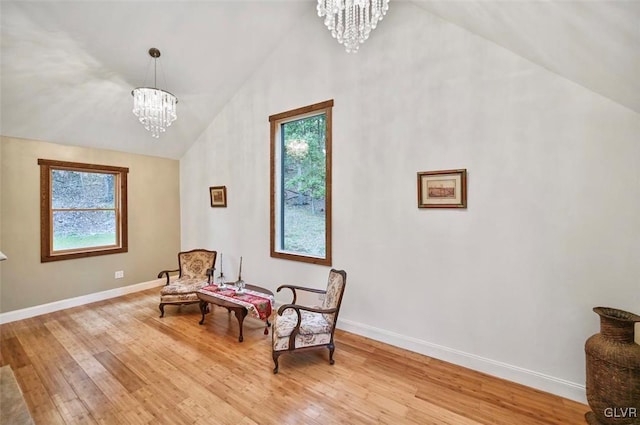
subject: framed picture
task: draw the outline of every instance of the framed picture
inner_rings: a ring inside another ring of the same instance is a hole
[[[215,186],[210,188],[210,197],[211,207],[227,207],[227,199],[226,186]]]
[[[427,171],[417,173],[418,208],[467,208],[467,169],[459,169],[457,170]]]

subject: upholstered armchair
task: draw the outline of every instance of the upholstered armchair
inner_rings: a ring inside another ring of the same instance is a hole
[[[217,252],[201,249],[197,249],[178,253],[178,260],[179,268],[174,270],[163,270],[158,274],[158,278],[166,277],[166,284],[161,290],[161,297],[159,308],[161,313],[160,317],[164,317],[164,305],[182,305],[195,304],[199,302],[196,292],[203,287],[209,284],[213,275]],[[170,273],[179,272],[177,279],[170,281]]]
[[[334,341],[334,332],[346,283],[346,271],[332,269],[329,274],[328,282],[326,290],[309,288],[291,285],[283,285],[277,288],[277,292],[285,288],[290,289],[294,295],[292,303],[283,305],[279,308],[273,324],[272,339],[272,355],[275,366],[273,372],[278,373],[279,366],[278,359],[280,355],[299,350],[319,349],[325,347],[329,349],[329,364],[334,365],[333,355],[335,350]],[[309,307],[296,304],[297,298],[297,291],[303,291],[325,295],[321,307]]]

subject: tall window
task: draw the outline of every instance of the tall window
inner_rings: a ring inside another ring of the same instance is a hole
[[[271,256],[275,257],[331,266],[331,112],[333,105],[333,100],[323,102],[270,116],[271,130]]]
[[[41,262],[45,262],[100,255],[127,252],[128,248],[127,227],[127,168],[39,159],[41,188]]]

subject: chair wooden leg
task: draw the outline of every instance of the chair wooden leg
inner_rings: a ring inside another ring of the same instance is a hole
[[[333,344],[331,344],[328,346],[329,350],[329,361],[330,365],[333,365],[335,362],[333,358],[333,356],[335,349],[335,345]]]
[[[164,315],[164,308],[165,304],[161,303],[160,302],[159,309],[161,313],[160,317],[161,319]]]
[[[273,373],[276,374],[278,373],[279,367],[278,358],[280,355],[280,353],[273,350],[272,355],[275,366],[273,370]]]

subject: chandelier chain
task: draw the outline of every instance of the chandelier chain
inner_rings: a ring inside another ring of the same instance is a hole
[[[154,58],[154,88],[157,88],[157,58]]]

